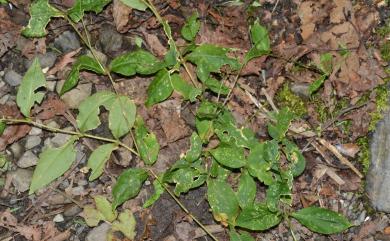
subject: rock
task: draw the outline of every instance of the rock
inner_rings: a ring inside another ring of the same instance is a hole
[[[87,235],[85,240],[88,241],[106,241],[107,239],[107,235],[111,228],[111,225],[107,223],[102,223],[102,224],[92,229]]]
[[[23,169],[19,168],[15,171],[13,171],[10,173],[12,178],[12,183],[16,189],[16,190],[20,192],[24,192],[28,190],[32,179],[33,171],[32,171],[28,169]]]
[[[80,43],[78,38],[76,34],[70,31],[65,31],[54,40],[54,46],[58,49],[64,53],[66,53],[76,49],[80,48]]]
[[[9,101],[10,101],[10,96],[11,95],[8,94],[4,95],[4,96],[0,98],[0,105],[4,105],[5,104]]]
[[[77,215],[83,210],[80,207],[74,204],[69,207],[65,209],[63,215],[66,217],[72,217]]]
[[[123,41],[122,35],[117,32],[114,26],[113,26],[109,24],[104,24],[101,29],[100,33],[100,37],[99,41],[102,49],[105,54],[112,55],[117,51],[119,51],[121,48]]]
[[[53,218],[53,222],[57,223],[64,222],[64,218],[62,214],[58,214]]]
[[[22,168],[26,168],[28,167],[35,166],[36,165],[38,161],[38,158],[32,151],[28,150],[30,151],[26,151],[21,158],[17,161],[17,165]]]
[[[30,136],[34,136],[42,134],[42,129],[36,127],[32,127],[32,128],[29,133]]]
[[[14,86],[19,86],[21,84],[23,76],[11,69],[10,69],[5,72],[4,81],[10,85],[11,86],[16,87]]]
[[[309,90],[309,84],[303,83],[295,83],[290,86],[292,92],[297,95],[304,98],[308,98],[310,97]]]
[[[88,84],[80,84],[75,88],[64,94],[61,98],[70,109],[77,109],[82,101],[90,95],[92,90],[92,84],[90,83],[86,83]]]
[[[11,150],[15,159],[19,159],[23,153],[23,149],[22,145],[18,142],[14,142],[16,143],[13,143],[10,147]]]
[[[56,83],[58,82],[54,81],[48,81],[47,80],[46,85],[47,90],[54,92],[56,88]]]
[[[106,65],[107,61],[107,56],[103,53],[97,50],[94,51],[94,52],[97,58],[102,64]],[[94,58],[94,57],[91,51],[88,50],[87,55],[88,56],[92,58]]]
[[[371,160],[370,167],[366,177],[366,190],[369,198],[372,205],[376,210],[386,212],[390,212],[390,190],[387,185],[390,183],[390,148],[389,150],[390,142],[390,112],[384,113],[384,118],[377,126],[374,134],[372,140],[370,148]]]
[[[57,133],[51,138],[49,138],[44,141],[44,144],[45,148],[57,148],[63,146],[71,137],[71,135],[69,135],[62,133]],[[66,127],[65,130],[73,130],[73,128],[71,127]]]
[[[42,69],[47,68],[51,68],[54,64],[57,58],[57,57],[56,53],[52,52],[46,52],[46,54],[38,54],[37,56],[41,65],[41,67]],[[30,66],[32,62],[32,60],[27,60],[25,63],[25,67],[28,69]]]
[[[27,140],[26,141],[25,146],[26,150],[32,149],[33,148],[37,146],[41,143],[41,137],[36,135],[32,136],[28,136]]]

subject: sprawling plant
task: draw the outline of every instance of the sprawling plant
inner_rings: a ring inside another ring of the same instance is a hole
[[[73,7],[65,11],[60,10],[48,3],[48,0],[35,0],[30,7],[31,20],[22,33],[28,37],[43,37],[46,33],[45,27],[54,16],[66,19],[75,29],[92,53],[93,58],[82,54],[74,64],[59,94],[62,95],[77,85],[80,71],[86,70],[101,75],[106,75],[113,82],[111,72],[128,77],[136,75],[155,76],[149,87],[146,106],[150,106],[168,99],[174,91],[180,93],[185,101],[200,102],[196,112],[196,131],[192,133],[190,149],[167,171],[156,175],[149,167],[156,162],[160,148],[156,136],[147,129],[142,118],[137,116],[136,105],[129,97],[108,91],[99,91],[85,99],[80,105],[78,110],[76,131],[67,131],[46,126],[33,121],[30,113],[34,105],[40,103],[46,93],[41,89],[47,84],[38,60],[35,59],[24,77],[17,94],[17,103],[25,119],[2,119],[2,124],[27,123],[51,131],[67,133],[73,136],[60,148],[46,148],[40,155],[31,183],[29,195],[49,184],[66,172],[76,160],[75,144],[81,138],[91,138],[99,140],[104,143],[93,150],[87,162],[87,166],[90,170],[89,182],[102,176],[104,167],[112,152],[121,146],[136,154],[145,163],[145,168],[129,168],[120,175],[112,189],[112,202],[101,196],[94,196],[95,206],[87,205],[84,209],[84,216],[88,225],[96,227],[101,219],[112,223],[112,231],[120,231],[130,239],[134,238],[135,220],[129,209],[117,214],[118,207],[126,201],[137,196],[144,182],[149,178],[154,179],[153,184],[155,192],[144,204],[145,208],[149,207],[166,191],[178,201],[176,197],[202,185],[207,185],[207,198],[215,220],[228,228],[231,240],[255,240],[252,236],[244,230],[262,231],[278,225],[284,218],[289,223],[289,218],[294,218],[314,232],[329,234],[340,232],[352,226],[347,219],[335,212],[314,206],[295,211],[291,210],[293,181],[295,177],[301,175],[305,168],[305,160],[298,146],[286,135],[295,116],[287,109],[267,113],[269,119],[268,128],[270,139],[266,141],[259,141],[251,129],[238,126],[230,111],[225,105],[232,91],[221,80],[221,67],[228,67],[236,75],[235,86],[240,72],[250,60],[271,53],[270,42],[267,30],[257,20],[249,27],[252,46],[241,62],[230,55],[231,49],[209,44],[195,44],[194,40],[200,27],[200,23],[196,12],[188,19],[181,31],[182,36],[188,43],[185,48],[178,49],[172,36],[169,24],[163,19],[150,1],[142,0],[122,1],[132,7],[144,11],[148,9],[152,11],[160,22],[168,39],[169,50],[163,60],[159,59],[149,52],[141,48],[118,56],[105,66],[96,58],[88,37],[81,34],[74,25],[81,20],[85,12],[92,11],[99,13],[111,0],[90,1],[86,0],[76,0]],[[101,123],[99,116],[102,106],[108,111],[108,123],[113,139],[87,134],[92,130],[98,127]],[[179,71],[182,67],[188,71],[187,62],[196,65],[196,76],[191,76],[191,83],[185,81]],[[206,90],[226,98],[225,102],[221,103],[205,99],[202,95]],[[258,183],[267,186],[266,198],[260,201],[256,199]],[[120,141],[126,135],[131,135],[135,144],[135,150]],[[219,144],[215,148],[206,150],[204,147],[211,139],[217,139]],[[325,65],[326,57],[324,56],[324,72],[328,69]],[[212,234],[208,233],[213,239],[217,240]],[[237,183],[231,182],[232,177]],[[313,87],[313,91],[319,87]],[[174,190],[170,191],[172,185]]]

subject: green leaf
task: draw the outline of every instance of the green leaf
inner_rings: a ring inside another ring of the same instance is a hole
[[[193,103],[196,99],[196,97],[202,94],[202,90],[198,88],[196,88],[189,84],[177,74],[175,74],[171,76],[171,83],[172,85],[174,90],[178,92],[183,96],[184,100],[189,100]]]
[[[5,122],[1,121],[0,122],[0,136],[4,133],[4,129],[5,130],[7,125],[6,124]]]
[[[30,13],[31,17],[27,26],[22,30],[22,34],[27,37],[44,37],[47,33],[45,29],[47,25],[52,17],[63,17],[63,15],[60,11],[49,4],[48,0],[36,0],[31,4],[30,9]]]
[[[196,161],[200,157],[202,150],[202,141],[199,136],[196,132],[193,132],[192,136],[191,134],[191,146],[189,150],[187,152],[185,158],[188,162],[192,162]]]
[[[160,146],[154,133],[149,133],[149,132],[145,125],[143,120],[141,116],[137,116],[134,127],[135,131],[134,135],[136,144],[137,144],[138,150],[142,160],[148,165],[151,165],[155,163],[157,159],[160,148]]]
[[[99,117],[100,110],[100,106],[104,106],[108,109],[115,100],[116,96],[114,93],[106,91],[96,92],[94,95],[88,97],[80,104],[79,109],[79,113],[77,117],[77,124],[81,132],[83,132],[97,128],[101,124]]]
[[[97,209],[102,215],[105,221],[112,222],[116,219],[117,215],[117,213],[116,211],[112,209],[110,202],[106,199],[106,197],[100,195],[96,195],[95,197],[94,195],[94,199]]]
[[[290,125],[291,121],[295,118],[293,113],[286,108],[284,108],[275,113],[273,113],[273,117],[276,121],[276,124],[268,124],[268,131],[271,137],[276,140],[280,141],[284,138],[287,132]]]
[[[244,231],[240,231],[242,232],[240,234],[234,230],[229,231],[230,241],[255,241],[255,239],[248,233]]]
[[[284,151],[286,156],[290,163],[290,168],[293,176],[296,177],[302,174],[305,169],[306,163],[305,157],[302,154],[300,150],[297,145],[290,141],[284,139],[283,144],[285,146]]]
[[[107,107],[109,110],[109,128],[116,139],[118,139],[126,134],[130,131],[134,124],[136,115],[136,106],[133,101],[126,96],[116,96],[115,100]]]
[[[118,147],[117,146],[116,144],[109,143],[111,144],[107,144],[99,146],[98,148],[93,151],[88,160],[87,165],[88,167],[92,169],[91,175],[89,177],[89,181],[92,181],[99,177],[103,172],[104,167],[112,152],[114,150]]]
[[[219,145],[216,149],[210,150],[211,155],[221,164],[231,168],[239,168],[245,166],[247,162],[244,155],[244,148],[233,146],[226,144],[222,143],[224,144]]]
[[[269,186],[266,192],[266,199],[267,207],[272,211],[277,211],[279,207],[279,202],[282,199],[286,200],[287,199],[291,200],[291,196],[292,194],[287,182],[279,181],[275,182],[270,185]]]
[[[229,224],[234,222],[239,212],[239,204],[235,194],[230,186],[226,182],[218,180],[209,180],[208,183],[207,197],[215,219],[225,225]]]
[[[244,59],[245,63],[246,63],[252,59],[264,55],[268,54],[271,51],[270,42],[268,31],[265,27],[260,25],[257,19],[254,24],[250,27],[250,30],[251,38],[253,46],[247,54],[246,54]]]
[[[89,227],[93,227],[98,226],[99,222],[102,220],[104,220],[104,217],[102,213],[97,210],[94,206],[90,205],[85,205],[83,209],[82,217],[84,218],[86,223]]]
[[[147,100],[145,104],[149,107],[153,105],[154,104],[161,102],[165,100],[172,94],[173,90],[172,82],[170,73],[165,69],[159,71],[149,86],[147,91],[148,95]]]
[[[212,157],[212,162],[210,170],[210,176],[214,177],[221,181],[226,181],[229,176],[231,172],[229,169],[221,165],[213,158]]]
[[[256,204],[246,208],[244,208],[238,217],[236,223],[237,226],[247,229],[255,231],[261,231],[266,230],[280,223],[281,219],[280,213],[270,212],[266,206],[262,204]]]
[[[115,209],[126,201],[137,196],[141,188],[143,183],[144,183],[148,176],[147,172],[145,170],[138,168],[131,168],[121,173],[119,177],[112,190],[113,201],[112,208]]]
[[[118,73],[125,76],[132,76],[136,74],[148,75],[153,74],[165,67],[165,64],[159,60],[153,55],[145,50],[140,49],[135,51],[123,54],[113,59],[108,68],[113,72]]]
[[[62,95],[76,86],[78,82],[79,78],[80,71],[84,70],[88,70],[94,72],[98,74],[104,74],[105,70],[101,68],[99,64],[95,59],[85,55],[82,56],[81,55],[73,66],[64,84],[61,89],[60,94],[61,95]]]
[[[212,136],[214,135],[213,121],[207,120],[202,120],[196,117],[195,121],[195,125],[197,130],[197,132],[203,143],[207,143],[211,137]]]
[[[181,30],[181,34],[185,40],[189,41],[193,41],[195,38],[200,28],[200,21],[198,21],[199,16],[198,12],[194,12],[190,18],[189,17]]]
[[[215,93],[222,95],[226,95],[230,92],[230,88],[226,86],[223,82],[217,80],[217,79],[210,77],[203,81],[202,81],[207,88],[208,88]]]
[[[132,8],[142,11],[144,11],[148,8],[147,5],[144,4],[142,0],[119,0],[122,2],[126,5]]]
[[[197,75],[200,80],[204,83],[213,83],[214,87],[219,87],[218,88],[218,91],[214,88],[214,92],[218,93],[220,89],[221,84],[215,86],[215,80],[217,83],[219,82],[214,79],[210,78],[210,73],[220,73],[220,68],[225,65],[229,65],[234,71],[240,68],[240,65],[236,59],[230,58],[225,55],[229,52],[229,48],[224,48],[209,44],[204,44],[195,48],[191,53],[186,56],[187,60],[197,65]]]
[[[311,95],[315,93],[323,84],[327,78],[328,76],[324,74],[325,75],[322,75],[314,81],[314,82],[309,85],[308,89],[309,95]]]
[[[345,217],[338,213],[327,209],[316,207],[307,207],[291,214],[291,216],[298,220],[302,224],[311,230],[311,231],[323,234],[332,234],[341,232],[353,226]]]
[[[218,104],[212,102],[206,101],[202,101],[199,106],[196,113],[196,116],[201,119],[213,119],[217,117],[218,115],[218,110],[220,109],[220,105],[219,107]]]
[[[259,143],[254,146],[254,147],[250,149],[250,153],[248,157],[248,170],[251,175],[259,180],[265,184],[268,185],[272,184],[274,182],[271,171],[272,163],[266,161],[265,154],[266,143]]]
[[[329,76],[331,74],[333,67],[332,63],[333,59],[333,57],[331,53],[325,53],[320,56],[320,64],[319,68],[323,71],[325,75]]]
[[[111,231],[119,231],[123,233],[129,240],[134,240],[134,239],[136,235],[136,220],[134,216],[130,210],[126,209],[124,211],[120,213],[118,217],[118,221],[113,222],[112,226],[111,227]]]
[[[47,149],[40,154],[39,158],[38,163],[34,171],[32,179],[30,186],[29,195],[33,193],[37,190],[45,186],[63,174],[69,169],[76,158],[76,152],[74,148],[74,143],[77,139],[77,137],[72,137],[65,145],[59,148],[51,148]]]
[[[240,207],[243,209],[247,207],[252,205],[255,199],[256,195],[256,184],[252,177],[251,177],[247,171],[245,171],[241,174],[237,193],[237,197]]]
[[[85,12],[93,11],[97,14],[101,12],[105,6],[111,2],[111,0],[75,0],[75,2],[73,6],[69,9],[67,13],[70,18],[75,22],[79,22],[83,17]]]
[[[46,81],[45,77],[42,71],[38,58],[35,58],[23,78],[20,86],[17,93],[16,102],[24,116],[29,117],[30,115],[30,110],[35,102],[40,103],[44,97],[44,93],[42,91],[38,91],[40,88],[45,87]]]
[[[153,185],[155,191],[151,197],[149,197],[149,199],[145,201],[144,205],[143,203],[143,208],[147,208],[154,204],[160,197],[163,194],[164,190],[163,186],[161,184],[158,180],[154,180]]]

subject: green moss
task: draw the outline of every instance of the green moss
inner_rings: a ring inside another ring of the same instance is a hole
[[[389,60],[390,62],[390,41],[386,41],[381,47],[380,45],[380,49],[381,55],[384,61],[388,62]]]
[[[369,127],[369,131],[371,131],[375,130],[376,125],[383,117],[383,112],[387,110],[388,108],[389,91],[387,88],[386,84],[385,84],[374,89],[376,96],[376,111],[375,111],[369,115],[371,115],[371,119]]]
[[[363,167],[363,172],[365,175],[368,171],[370,163],[370,159],[369,144],[368,137],[361,137],[357,139],[357,143],[359,146],[360,150],[358,159],[361,164]]]
[[[289,84],[285,83],[283,86],[278,92],[276,95],[276,103],[277,103],[279,107],[288,107],[290,111],[291,111],[296,115],[299,117],[303,117],[306,113],[307,115],[307,110],[305,102],[298,96],[293,93],[290,89]]]

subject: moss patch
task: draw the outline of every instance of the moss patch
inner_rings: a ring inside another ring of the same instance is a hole
[[[283,85],[283,87],[278,92],[276,95],[276,103],[277,103],[279,107],[288,107],[290,111],[291,111],[296,115],[299,117],[302,117],[307,114],[307,110],[305,102],[298,96],[293,93],[290,88],[288,83],[287,83]]]
[[[359,161],[363,167],[363,172],[365,175],[368,171],[370,163],[369,143],[368,138],[368,137],[361,137],[357,140],[357,144],[358,144],[360,148],[359,157]]]
[[[376,111],[374,111],[371,115],[371,119],[369,127],[369,131],[371,131],[375,130],[375,128],[378,122],[383,118],[383,114],[388,108],[389,95],[389,91],[387,88],[386,84],[375,88],[375,91],[374,89],[376,96]]]

